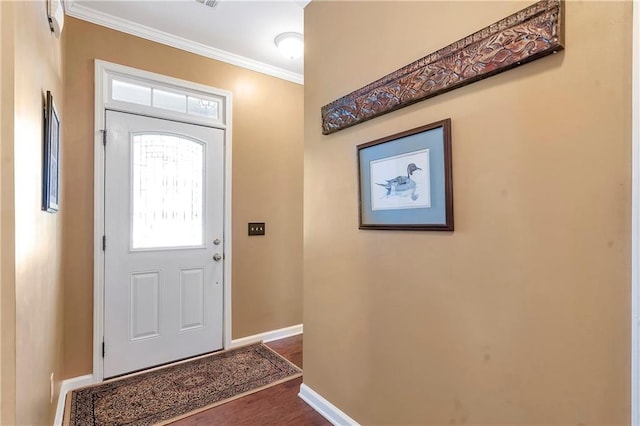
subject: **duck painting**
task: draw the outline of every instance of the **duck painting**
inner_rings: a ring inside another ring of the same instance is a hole
[[[386,196],[399,195],[401,196],[410,195],[413,201],[417,200],[418,196],[416,192],[416,182],[411,177],[415,171],[422,170],[421,168],[417,167],[415,163],[409,163],[407,166],[407,176],[400,176],[390,179],[386,179],[386,183],[377,183],[375,184],[384,187],[387,191]]]

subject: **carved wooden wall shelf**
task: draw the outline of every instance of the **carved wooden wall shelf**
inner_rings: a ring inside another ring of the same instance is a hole
[[[420,59],[392,73],[321,108],[323,134],[329,134],[401,108],[499,73],[563,49],[564,39],[563,21],[564,9],[563,0],[543,0]]]

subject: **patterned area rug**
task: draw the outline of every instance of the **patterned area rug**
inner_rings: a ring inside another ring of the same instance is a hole
[[[265,388],[298,377],[302,374],[301,370],[261,343],[257,343],[158,369],[73,391],[66,397],[70,404],[64,424],[73,426],[104,425],[151,425],[177,419]]]

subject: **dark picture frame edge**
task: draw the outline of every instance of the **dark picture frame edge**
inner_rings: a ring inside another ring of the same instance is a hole
[[[437,231],[454,232],[453,195],[452,153],[451,134],[451,119],[447,118],[442,120],[391,135],[369,142],[357,145],[358,179],[359,230],[386,230],[417,231]],[[363,165],[360,152],[364,149],[400,139],[406,137],[436,129],[443,128],[443,153],[445,213],[445,223],[439,224],[375,224],[363,222],[363,194],[362,169]]]
[[[42,181],[42,210],[51,213],[55,213],[59,211],[59,161],[60,139],[60,120],[58,112],[54,102],[52,93],[48,90],[46,93],[44,117],[44,131]]]

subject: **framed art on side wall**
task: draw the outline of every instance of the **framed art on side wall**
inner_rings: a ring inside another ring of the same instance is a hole
[[[45,114],[44,144],[43,155],[43,191],[42,210],[54,213],[59,210],[59,156],[60,134],[60,119],[50,91],[47,91],[46,97]]]
[[[357,146],[359,175],[359,229],[454,231],[453,208],[451,135],[450,118],[396,134]]]

